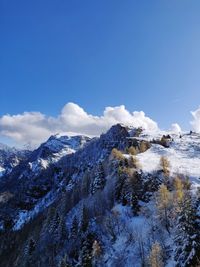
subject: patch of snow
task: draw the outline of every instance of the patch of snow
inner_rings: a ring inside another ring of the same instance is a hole
[[[157,144],[153,144],[151,148],[145,152],[137,155],[137,157],[142,167],[142,170],[149,173],[161,169],[160,164],[160,160],[161,156],[165,157],[169,160],[170,164],[170,168],[171,174],[181,174],[185,175],[189,177],[194,186],[200,186],[200,167],[199,169],[200,163],[200,135],[195,134],[191,135],[183,135],[181,138],[176,135],[173,136],[173,140],[169,148],[166,148],[162,146]],[[152,140],[152,136],[146,136],[146,139]],[[143,138],[144,140],[144,135]]]
[[[139,256],[139,251],[140,241],[144,242],[144,248],[146,251],[145,237],[148,236],[149,230],[149,225],[146,218],[142,216],[133,217],[131,210],[131,208],[126,206],[122,206],[121,204],[116,204],[112,210],[112,212],[114,215],[114,220],[112,223],[116,227],[115,231],[119,233],[116,236],[116,240],[108,244],[107,249],[104,255],[104,262],[106,262],[106,266],[125,266],[130,267],[132,266],[137,267],[141,267],[141,259]]]
[[[20,230],[25,223],[27,223],[33,218],[40,212],[45,208],[52,204],[55,199],[55,195],[51,192],[50,192],[40,201],[39,201],[33,209],[29,211],[25,211],[25,210],[20,211],[18,215],[14,225],[13,228],[14,231]]]
[[[4,175],[5,171],[5,169],[4,168],[0,166],[0,177],[2,177]]]
[[[33,162],[29,162],[29,166],[32,171],[36,173],[40,171],[41,169],[45,169],[47,168],[49,164],[48,161],[40,158],[39,159]]]
[[[85,136],[77,135],[79,136],[65,136],[58,134],[54,136],[51,136],[48,141],[44,144],[44,147],[46,147],[50,149],[51,151],[56,153],[63,149],[65,149],[66,153],[72,153],[83,146],[90,138]]]
[[[80,133],[70,132],[62,132],[58,133],[55,135],[57,138],[65,136],[73,137],[76,136],[83,136],[83,135],[78,134]],[[91,138],[96,137],[100,136],[98,135],[93,135],[85,134],[87,135],[84,134],[85,137]]]
[[[64,136],[60,135],[56,134],[58,135],[52,136],[48,139],[46,143],[42,144],[42,149],[46,149],[46,147],[49,151],[48,150],[49,155],[47,157],[43,158],[38,157],[35,161],[31,162],[29,162],[29,166],[31,171],[38,174],[42,169],[47,169],[49,165],[53,163],[54,164],[60,160],[63,157],[67,155],[75,153],[78,149],[82,148],[90,139],[89,137],[83,136]]]

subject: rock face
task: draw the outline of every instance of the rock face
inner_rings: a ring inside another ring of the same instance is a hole
[[[120,124],[118,124],[111,127],[111,128],[106,134],[102,134],[99,138],[92,139],[88,146],[83,149],[82,149],[73,155],[68,159],[68,163],[71,168],[78,168],[79,170],[87,168],[96,164],[100,161],[104,159],[109,156],[113,148],[121,149],[122,150],[126,147],[127,143],[127,137],[130,137],[128,129]],[[63,160],[65,165],[65,157],[61,162],[61,166],[62,165]]]

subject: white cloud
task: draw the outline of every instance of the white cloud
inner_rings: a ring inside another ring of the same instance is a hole
[[[103,132],[107,131],[111,126],[117,123],[122,123],[138,127],[142,127],[147,130],[153,131],[158,129],[157,123],[145,115],[144,111],[130,113],[123,105],[115,107],[106,107],[102,116],[96,116],[89,114],[76,104],[72,103],[67,103],[63,108],[59,116],[55,117],[49,117],[39,112],[24,112],[23,114],[13,115],[5,115],[0,118],[0,136],[8,137],[15,141],[16,143],[21,145],[26,143],[30,143],[33,146],[37,145],[46,140],[51,134],[66,132],[74,132],[78,134],[99,135]]]
[[[171,130],[173,133],[180,134],[182,131],[180,126],[178,125],[180,124],[174,123],[171,125]]]
[[[191,111],[191,113],[193,117],[193,120],[189,123],[191,124],[194,131],[198,133],[200,133],[200,107],[195,111]]]

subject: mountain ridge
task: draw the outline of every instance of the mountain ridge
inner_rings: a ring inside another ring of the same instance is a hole
[[[195,164],[198,164],[198,152],[200,148],[200,136],[194,133],[181,135],[161,132],[157,133],[148,133],[139,128],[130,127],[120,124],[116,124],[98,138],[90,138],[82,136],[72,137],[51,136],[48,140],[30,154],[27,159],[18,165],[9,173],[0,179],[0,221],[2,240],[0,254],[3,266],[32,266],[36,262],[41,266],[66,266],[60,264],[63,262],[69,266],[123,266],[132,267],[132,258],[136,267],[147,263],[156,239],[164,253],[162,257],[163,266],[172,266],[181,263],[174,258],[179,254],[176,250],[177,244],[174,240],[176,229],[174,225],[180,226],[174,217],[169,220],[164,217],[156,201],[163,187],[171,198],[176,198],[176,184],[178,180],[185,184],[184,194],[192,194],[192,198],[198,199],[198,189],[200,185],[197,167],[195,180],[193,174]],[[144,257],[140,255],[141,239],[143,243]],[[13,251],[8,261],[7,254],[11,245]],[[191,166],[191,152],[197,161]],[[171,206],[167,207],[171,213],[175,212],[173,205],[170,201]],[[150,235],[150,240],[145,239],[145,235]],[[97,254],[93,254],[95,249],[100,250]],[[186,179],[186,168],[189,180]],[[27,250],[34,249],[28,254]],[[180,166],[190,164],[184,168]],[[192,260],[196,259],[194,254]],[[194,249],[198,251],[198,246]]]

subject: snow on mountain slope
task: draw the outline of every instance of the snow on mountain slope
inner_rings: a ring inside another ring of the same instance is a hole
[[[37,173],[42,169],[46,169],[49,165],[50,164],[58,162],[61,158],[67,155],[74,153],[79,149],[83,147],[83,146],[92,139],[88,138],[90,137],[78,135],[80,136],[63,136],[59,134],[52,136],[36,150],[35,156],[34,158],[30,160],[29,165],[30,169],[34,172]]]
[[[4,168],[0,166],[0,177],[4,175],[5,169]]]
[[[70,153],[74,152],[78,149],[82,147],[86,142],[90,140],[90,138],[86,136],[81,135],[73,136],[65,136],[58,134],[55,135],[50,137],[44,145],[44,147],[48,147],[51,151],[58,152],[62,149],[64,149]]]
[[[0,188],[4,191],[8,190],[13,192],[14,199],[13,200],[13,205],[16,206],[15,210],[17,214],[14,225],[14,229],[18,229],[26,222],[46,207],[51,203],[57,195],[59,190],[59,183],[63,172],[56,173],[56,165],[61,158],[73,154],[84,146],[92,139],[86,136],[66,136],[56,135],[50,137],[47,141],[39,146],[39,148],[31,152],[24,162],[20,164],[9,173],[0,182]],[[22,190],[23,197],[19,198],[19,191]]]
[[[62,184],[64,178],[66,185],[66,189],[69,189],[71,183],[73,189],[73,183],[84,175],[85,170],[89,168],[88,163],[91,163],[90,169],[97,165],[99,160],[109,156],[113,147],[124,147],[126,142],[127,130],[119,125],[115,125],[107,133],[98,138],[94,138],[92,139],[86,136],[62,136],[56,135],[51,137],[37,149],[33,152],[24,164],[17,167],[7,178],[4,187],[4,192],[9,186],[9,191],[12,191],[14,196],[12,200],[13,206],[17,206],[12,214],[15,212],[15,224],[14,228],[19,229],[22,225],[39,212],[38,205],[42,204],[41,210],[45,209],[48,205],[49,202],[45,200],[48,194],[52,195],[52,199],[57,197],[61,189],[64,188]],[[19,200],[19,190],[23,190]],[[62,157],[62,165],[60,160]],[[67,168],[65,173],[66,166]]]
[[[170,148],[166,148],[158,144],[152,144],[151,148],[145,152],[137,155],[137,157],[142,167],[142,171],[150,173],[160,169],[160,160],[161,156],[165,157],[169,160],[170,164],[170,170],[172,174],[180,174],[188,176],[194,185],[200,186],[200,143],[200,135],[195,133],[190,134],[184,134],[181,138],[177,135],[172,136],[173,139],[170,144]],[[152,137],[148,135],[144,136],[141,136],[141,139],[152,140]]]
[[[29,155],[30,151],[26,150],[19,150],[15,148],[12,148],[6,145],[0,143],[0,177],[11,172],[14,167],[15,167],[23,160]]]
[[[18,166],[4,179],[0,179],[0,186],[5,186],[0,196],[3,200],[0,207],[0,228],[4,233],[5,238],[2,243],[11,244],[10,235],[5,231],[10,231],[19,241],[14,252],[10,253],[13,258],[8,266],[16,266],[12,263],[18,259],[17,266],[21,266],[24,262],[24,249],[37,239],[35,254],[31,254],[34,258],[34,263],[43,267],[50,266],[49,261],[52,252],[51,248],[56,248],[52,266],[59,266],[61,260],[66,253],[70,266],[83,266],[83,260],[87,257],[91,259],[94,244],[99,246],[100,252],[94,266],[112,266],[137,267],[148,264],[153,246],[157,241],[165,253],[162,266],[175,266],[175,250],[177,245],[175,241],[176,224],[178,226],[177,206],[172,204],[177,196],[175,187],[167,191],[169,195],[169,206],[167,212],[169,216],[169,228],[166,224],[166,216],[162,206],[158,205],[161,201],[160,186],[165,180],[164,174],[161,170],[160,161],[161,156],[165,156],[170,162],[170,169],[172,174],[180,173],[189,176],[194,186],[200,186],[199,178],[200,174],[199,166],[200,160],[200,135],[194,134],[185,134],[181,136],[165,132],[149,133],[119,124],[114,126],[106,133],[97,138],[92,139],[82,136],[65,136],[57,135],[51,137],[30,155],[27,160]],[[135,162],[133,157],[136,153],[140,163]],[[164,133],[168,143],[161,142]],[[44,255],[43,263],[39,260],[40,255]],[[5,247],[3,253],[7,256],[7,251]]]

